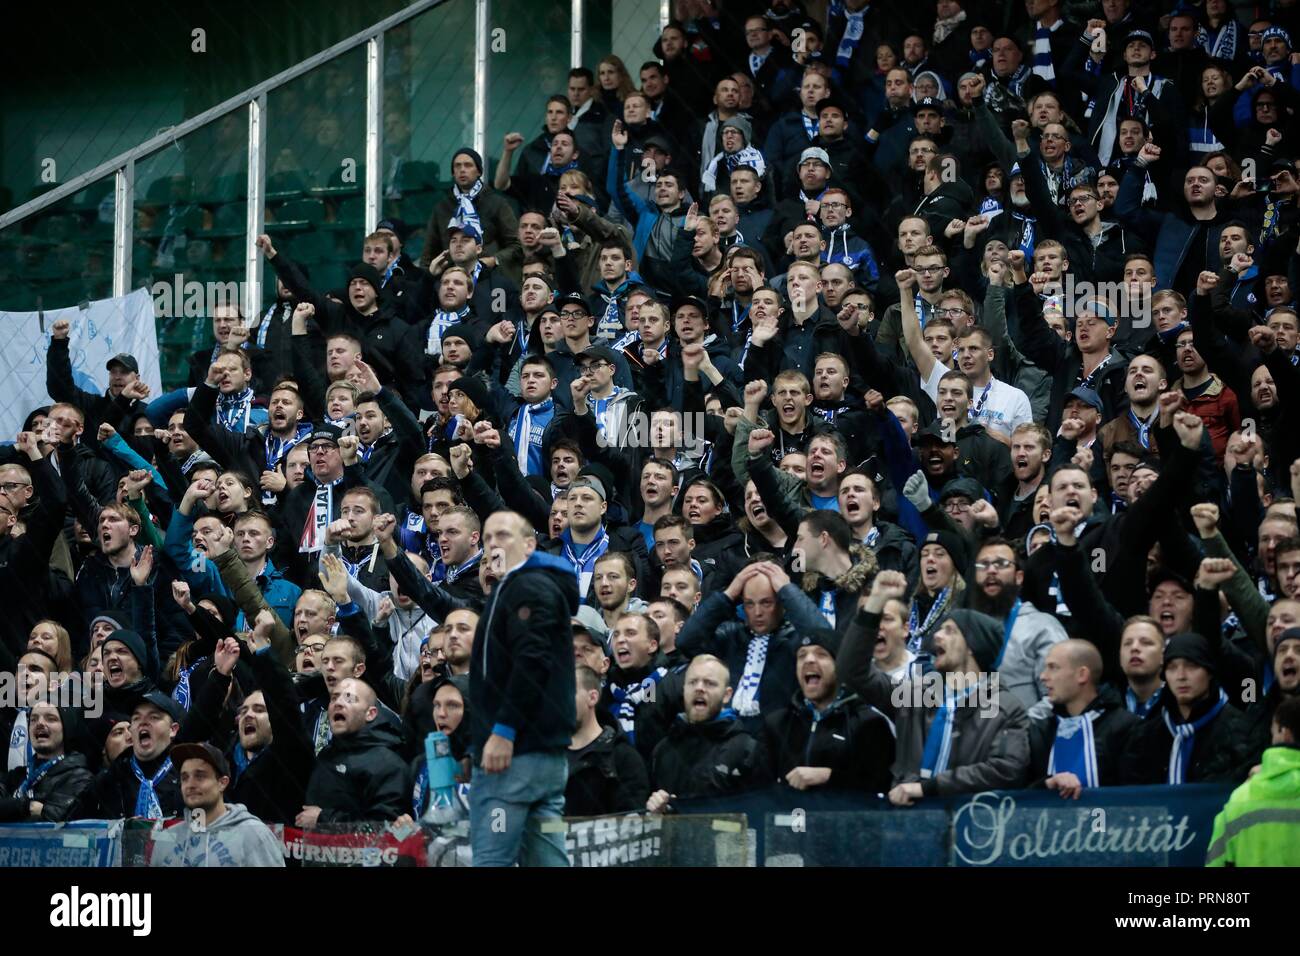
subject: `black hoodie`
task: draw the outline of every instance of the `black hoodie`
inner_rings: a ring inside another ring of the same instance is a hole
[[[565,791],[565,816],[584,817],[644,810],[650,791],[645,762],[635,748],[613,727],[605,726],[596,740],[581,749],[568,751],[569,773]]]
[[[532,752],[563,752],[571,741],[576,721],[571,619],[579,607],[578,582],[569,561],[536,551],[495,586],[480,619],[471,658],[470,679],[470,720],[472,748],[478,760],[489,737],[495,734],[513,740],[515,755]]]

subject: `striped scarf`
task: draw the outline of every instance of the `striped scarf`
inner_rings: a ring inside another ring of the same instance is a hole
[[[1234,19],[1228,19],[1216,32],[1211,42],[1207,31],[1206,36],[1208,42],[1202,43],[1203,47],[1207,46],[1211,57],[1221,59],[1229,62],[1235,59],[1235,55],[1240,36],[1240,24]]]
[[[638,706],[644,703],[653,703],[656,698],[657,685],[667,673],[666,667],[658,667],[641,681],[625,686],[621,686],[611,681],[608,685],[612,699],[609,711],[631,744],[636,744],[636,730],[635,717]]]
[[[163,812],[155,788],[172,768],[172,762],[169,755],[163,762],[152,779],[145,776],[134,754],[130,758],[131,769],[139,782],[139,786],[133,816],[151,819],[163,819]]]
[[[923,779],[929,779],[947,770],[951,755],[954,716],[957,706],[979,687],[983,680],[981,676],[980,681],[958,693],[945,687],[943,703],[937,710],[925,737],[920,774]]]
[[[426,343],[426,354],[434,356],[440,356],[442,352],[441,339],[451,327],[464,321],[469,312],[469,307],[467,303],[457,312],[451,312],[440,308],[436,310],[431,320]]]
[[[759,689],[769,647],[770,637],[766,635],[752,637],[748,644],[743,672],[738,682],[731,706],[741,716],[748,717],[757,716],[760,712]]]
[[[34,789],[36,785],[50,770],[64,759],[65,755],[61,755],[39,763],[32,762],[22,783],[13,795],[15,798],[32,800],[35,795]]]
[[[1085,787],[1096,787],[1100,784],[1093,722],[1101,715],[1100,711],[1095,710],[1076,716],[1057,716],[1056,734],[1050,754],[1047,772],[1049,776],[1064,772],[1073,773]]]
[[[615,385],[610,395],[604,398],[598,398],[588,392],[587,399],[587,404],[593,415],[597,430],[598,444],[602,447],[618,447],[620,435],[622,429],[618,427],[620,423],[612,420],[610,414],[618,397],[629,390]]]
[[[511,422],[509,433],[514,442],[516,460],[521,473],[528,475],[543,474],[542,449],[545,430],[554,416],[554,402],[550,397],[539,403],[521,405],[517,414]]]
[[[802,121],[806,135],[810,141],[815,139],[818,134],[819,128],[819,119],[816,117],[809,117],[805,112],[800,111],[799,115]]]
[[[215,412],[217,423],[226,430],[236,434],[241,434],[247,430],[251,414],[253,398],[253,391],[251,387],[247,387],[237,394],[218,394],[216,410]]]
[[[1153,710],[1155,705],[1160,699],[1161,693],[1159,689],[1144,702],[1139,701],[1132,688],[1125,688],[1125,704],[1128,711],[1144,719]]]
[[[924,638],[930,634],[941,620],[948,607],[953,595],[951,586],[942,589],[936,597],[923,622],[919,620],[919,599],[913,599],[909,613],[907,646],[910,651],[919,652]]]
[[[456,218],[452,222],[459,220],[460,224],[471,225],[481,237],[483,233],[481,221],[474,200],[484,188],[484,181],[479,177],[468,191],[462,191],[458,185],[453,184],[452,191],[452,196],[456,200],[458,209]]]
[[[1174,723],[1171,714],[1171,707],[1166,707],[1162,715],[1165,725],[1172,737],[1168,778],[1168,784],[1181,784],[1186,782],[1186,776],[1190,766],[1196,733],[1213,721],[1228,703],[1228,697],[1220,687],[1218,699],[1208,711],[1194,722]]]
[[[848,68],[855,53],[865,34],[865,19],[870,10],[870,3],[858,11],[849,11],[843,0],[831,0],[828,15],[828,24],[835,24],[837,20],[842,20],[844,24],[843,32],[835,53],[835,66],[833,71],[836,82],[843,82]]]
[[[209,658],[205,656],[198,659],[194,663],[180,671],[177,684],[171,696],[188,712],[191,704],[191,673]]]
[[[585,597],[588,591],[596,562],[609,548],[610,542],[606,527],[602,523],[595,538],[586,546],[579,558],[577,547],[573,541],[571,529],[566,529],[561,536],[563,555],[571,564],[578,579],[580,596]]]
[[[1034,36],[1032,54],[1033,74],[1044,78],[1051,87],[1055,88],[1056,75],[1054,69],[1051,46],[1051,36],[1065,21],[1059,20],[1051,27],[1044,26],[1041,21],[1037,21]]]

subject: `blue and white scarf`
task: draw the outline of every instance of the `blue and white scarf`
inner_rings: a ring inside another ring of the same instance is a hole
[[[1153,709],[1162,694],[1159,688],[1145,702],[1139,701],[1132,688],[1125,688],[1125,704],[1128,711],[1144,719]]]
[[[288,304],[276,302],[266,312],[259,324],[256,339],[256,344],[259,349],[265,349],[269,333],[274,323],[277,311],[283,308],[288,309]]]
[[[835,67],[833,71],[837,82],[842,82],[853,57],[865,33],[865,19],[870,10],[870,3],[857,12],[847,10],[844,0],[832,0],[828,13],[828,24],[834,24],[837,19],[842,19],[844,23],[843,33],[835,53]]]
[[[1077,716],[1057,716],[1057,722],[1055,738],[1050,754],[1047,772],[1049,776],[1065,772],[1073,773],[1086,788],[1100,786],[1096,746],[1093,723],[1101,715],[1101,711],[1093,710]]]
[[[566,528],[561,537],[564,558],[570,562],[578,578],[580,597],[586,597],[594,571],[594,564],[609,548],[610,541],[606,527],[602,523],[595,538],[588,544],[580,557],[573,542],[571,529]]]
[[[528,475],[538,475],[543,473],[543,464],[542,457],[544,432],[554,417],[554,401],[550,397],[542,402],[534,404],[524,404],[520,406],[517,414],[510,423],[509,433],[514,442],[516,460],[521,473]]]
[[[460,564],[453,568],[444,565],[444,583],[451,584],[470,571],[476,569],[483,555],[483,550],[479,549],[468,557]]]
[[[426,345],[426,354],[434,356],[442,355],[441,339],[451,327],[464,321],[469,312],[469,307],[467,303],[457,312],[446,311],[440,308],[435,311],[431,319]]]
[[[1220,687],[1218,700],[1207,712],[1195,721],[1175,724],[1171,716],[1171,707],[1166,707],[1162,714],[1165,725],[1172,737],[1168,778],[1168,784],[1183,784],[1190,766],[1195,740],[1195,734],[1210,723],[1228,703],[1228,697]]]
[[[668,671],[664,666],[655,669],[640,682],[623,687],[611,682],[607,685],[613,699],[608,711],[616,720],[630,743],[636,744],[635,719],[637,708],[642,704],[655,702],[657,685]]]
[[[945,686],[943,703],[936,712],[925,739],[920,772],[921,779],[929,779],[947,770],[951,754],[954,715],[958,705],[981,685],[982,679],[959,693],[950,690]]]
[[[313,431],[312,424],[305,422],[299,422],[295,433],[290,439],[281,439],[268,431],[264,442],[266,470],[273,471],[289,451],[308,437]]]
[[[819,131],[819,119],[816,117],[810,117],[801,110],[799,114],[803,124],[806,135],[810,141],[815,139]]]
[[[333,519],[333,488],[344,480],[342,475],[329,483],[320,483],[309,469],[308,473],[317,485],[317,489],[300,537],[299,553],[310,553],[323,550],[325,543],[326,530]]]
[[[34,790],[37,783],[54,767],[64,759],[65,755],[61,755],[39,763],[32,763],[22,783],[12,796],[17,798],[30,800],[34,798]]]
[[[1228,19],[1214,34],[1211,41],[1208,29],[1205,33],[1205,40],[1201,45],[1209,51],[1211,57],[1220,59],[1230,62],[1235,59],[1235,55],[1240,36],[1240,24],[1234,19]]]
[[[604,398],[597,398],[588,392],[587,399],[587,404],[593,415],[598,435],[602,440],[602,447],[617,447],[619,436],[617,432],[621,430],[617,427],[619,423],[611,420],[610,412],[618,397],[629,390],[615,385],[610,395]]]
[[[910,608],[908,624],[908,648],[915,653],[920,650],[924,636],[928,634],[947,610],[952,587],[945,587],[939,592],[929,610],[923,623],[919,618],[919,603],[914,599]]]
[[[30,707],[18,707],[16,713],[9,743],[7,769],[12,770],[22,767],[31,766],[33,752],[30,741],[28,722]]]
[[[592,336],[593,343],[610,343],[624,333],[623,310],[626,293],[631,284],[630,279],[625,279],[615,288],[610,291],[603,279],[595,290],[605,302],[605,309],[598,321]]]
[[[484,187],[484,180],[480,177],[467,192],[461,190],[458,185],[453,184],[452,194],[457,203],[458,208],[456,218],[451,222],[455,223],[458,219],[461,224],[472,226],[479,235],[483,235],[481,220],[473,200],[480,194]]]
[[[1138,442],[1144,449],[1149,450],[1151,446],[1150,431],[1158,420],[1159,413],[1158,409],[1153,411],[1149,419],[1143,422],[1131,408],[1128,413],[1129,420],[1136,432],[1136,438]]]
[[[833,586],[831,589],[821,591],[820,596],[819,609],[828,626],[833,629],[836,627],[837,610],[836,609],[836,590]]]
[[[1051,27],[1043,26],[1040,20],[1036,23],[1033,41],[1032,54],[1033,74],[1044,78],[1052,88],[1055,88],[1056,75],[1054,69],[1051,46],[1051,35],[1066,21],[1060,19]]]
[[[151,819],[162,819],[164,815],[156,791],[156,787],[172,769],[172,762],[170,756],[165,759],[155,775],[147,779],[133,753],[130,760],[131,767],[140,785],[138,791],[133,816]]]
[[[564,173],[578,168],[578,164],[576,160],[571,160],[566,164],[558,167],[552,164],[549,151],[540,171],[540,175],[558,177]]]
[[[770,641],[770,635],[752,636],[747,647],[745,664],[730,706],[741,716],[748,717],[756,716],[760,714],[759,690]]]
[[[188,712],[191,704],[191,673],[209,658],[205,656],[200,658],[188,667],[182,669],[178,676],[178,681],[171,696]]]
[[[226,430],[236,434],[244,433],[249,425],[254,394],[250,386],[235,394],[218,394],[215,413],[217,423]]]

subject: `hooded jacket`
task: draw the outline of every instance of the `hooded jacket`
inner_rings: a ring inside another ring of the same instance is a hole
[[[1037,610],[1032,603],[1022,600],[998,669],[1000,684],[1003,690],[1013,695],[1029,713],[1031,718],[1043,717],[1049,710],[1045,689],[1038,680],[1044,669],[1047,655],[1053,646],[1068,637],[1064,628],[1054,615]]]
[[[1086,714],[1096,711],[1099,715],[1092,723],[1100,786],[1111,786],[1120,784],[1122,756],[1129,737],[1142,722],[1141,718],[1129,712],[1115,689],[1108,684],[1099,688],[1097,695],[1081,713]],[[1048,768],[1058,726],[1057,718],[1070,716],[1065,707],[1056,705],[1050,714],[1030,721],[1029,731],[1031,754],[1030,778],[1033,786],[1041,786],[1048,776]]]
[[[832,774],[825,788],[880,793],[889,789],[891,765],[894,759],[894,738],[890,723],[856,694],[841,688],[833,702],[824,711],[818,711],[797,691],[785,709],[769,714],[765,720],[765,742],[774,775],[781,781],[794,768],[799,766],[829,768]]]
[[[531,752],[563,752],[571,741],[576,722],[574,669],[570,620],[579,607],[578,583],[572,567],[566,560],[536,551],[495,586],[478,623],[470,665],[471,746],[478,761],[489,736],[496,735],[513,741],[515,755]]]
[[[567,750],[569,768],[565,794],[565,815],[569,817],[583,817],[632,812],[643,810],[650,793],[648,774],[644,760],[634,747],[613,727],[605,726],[596,740],[580,750]]]
[[[942,677],[936,673],[926,680],[906,680],[896,692],[892,679],[876,666],[873,657],[880,616],[860,610],[846,633],[837,661],[842,683],[894,721],[897,738],[896,755],[892,769],[893,783],[920,782],[924,796],[944,795],[1021,787],[1026,779],[1030,760],[1028,717],[1016,697],[1000,689],[990,689],[992,698],[986,707],[966,706],[956,708],[948,768],[922,780],[921,771],[925,742],[938,709],[927,698],[936,694],[925,683]],[[909,706],[897,706],[896,700],[905,701]]]
[[[207,823],[204,830],[195,831],[188,820],[154,835],[150,867],[284,867],[284,846],[267,825],[238,803],[227,803],[225,813],[214,822]]]
[[[712,720],[700,723],[688,723],[682,714],[673,723],[666,738],[656,747],[651,760],[650,777],[652,792],[661,789],[679,798],[711,796],[734,793],[765,786],[770,778],[768,763],[761,742],[743,728],[734,711],[726,707]]]
[[[363,821],[393,820],[409,810],[410,790],[407,779],[407,765],[400,755],[402,741],[400,724],[381,710],[378,716],[355,733],[333,736],[330,742],[320,753],[306,790],[305,805],[322,807],[318,822],[324,824]]]
[[[850,556],[852,563],[849,569],[835,579],[831,579],[814,571],[807,571],[802,574],[799,582],[802,590],[822,612],[825,618],[825,611],[822,607],[823,595],[830,594],[834,607],[834,621],[826,621],[826,626],[832,627],[841,637],[855,613],[859,596],[878,572],[880,568],[875,554],[864,544],[853,543],[850,547]]]
[[[1294,866],[1300,857],[1300,748],[1293,746],[1272,746],[1263,752],[1259,771],[1234,791],[1215,820],[1205,866]]]

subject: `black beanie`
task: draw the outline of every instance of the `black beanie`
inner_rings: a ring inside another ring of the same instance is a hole
[[[456,158],[462,155],[466,155],[473,161],[481,176],[484,168],[483,160],[480,154],[471,148],[467,147],[459,148],[453,155],[452,162],[454,164]]]
[[[111,642],[117,642],[123,644],[136,660],[142,672],[147,665],[147,654],[145,644],[141,636],[132,630],[124,629],[119,629],[112,632],[101,645],[101,649]]]
[[[993,671],[1002,647],[1004,627],[997,619],[983,613],[967,609],[956,609],[949,612],[948,617],[954,621],[961,632],[971,653],[982,671],[989,672]]]
[[[1217,671],[1217,664],[1212,653],[1208,640],[1200,634],[1190,632],[1175,635],[1169,639],[1165,647],[1162,673],[1172,660],[1182,658],[1205,668],[1214,676]]]
[[[481,412],[485,413],[489,410],[490,400],[490,394],[486,385],[479,378],[472,376],[464,376],[451,382],[448,387],[448,391],[459,390],[467,396]]]
[[[355,265],[352,269],[349,275],[349,285],[353,279],[359,278],[371,284],[377,296],[380,291],[382,283],[382,277],[376,268],[370,264],[362,262]]]
[[[825,648],[832,657],[837,657],[840,645],[840,637],[835,630],[828,627],[814,627],[802,631],[796,646],[796,654],[799,647],[816,645]]]
[[[1300,640],[1300,627],[1293,627],[1285,630],[1280,634],[1274,646],[1273,658],[1276,662],[1277,654],[1284,642],[1292,640]]]
[[[196,604],[201,601],[208,601],[217,609],[220,619],[229,627],[233,628],[239,613],[234,601],[227,596],[213,592],[206,592],[195,599]]]
[[[947,552],[954,565],[956,574],[960,576],[965,573],[968,560],[967,550],[964,542],[960,535],[952,531],[946,530],[929,531],[919,546],[923,548],[926,544],[934,544],[940,546]]]

